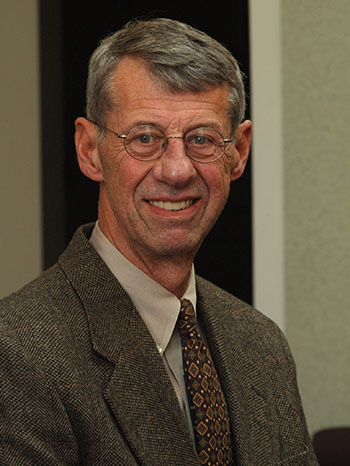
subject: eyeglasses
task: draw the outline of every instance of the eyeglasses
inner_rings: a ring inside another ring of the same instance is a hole
[[[155,160],[163,155],[167,148],[169,139],[181,139],[184,141],[185,151],[188,157],[193,160],[200,163],[208,163],[216,161],[224,154],[227,144],[231,143],[233,139],[225,139],[217,130],[206,127],[201,127],[190,130],[182,136],[166,136],[163,131],[155,127],[148,125],[142,125],[132,128],[127,134],[123,135],[119,134],[112,130],[90,120],[94,124],[102,129],[110,132],[118,138],[123,139],[125,149],[128,154],[135,159],[143,162]]]

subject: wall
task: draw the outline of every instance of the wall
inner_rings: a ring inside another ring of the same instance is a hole
[[[349,143],[350,109],[349,105],[350,47],[349,35],[350,7],[348,0],[270,0],[250,0],[252,63],[252,102],[255,131],[253,152],[254,164],[254,235],[255,305],[281,325],[285,331],[297,364],[299,384],[310,432],[329,426],[350,425],[350,283],[350,158]]]
[[[284,216],[285,236],[285,276],[286,330],[300,372],[299,383],[311,431],[321,427],[350,424],[350,249],[350,161],[349,138],[350,114],[350,41],[349,37],[350,5],[349,0],[335,0],[331,2],[324,0],[282,0],[282,18],[283,130],[284,182],[285,212]]]
[[[0,0],[0,53],[1,57],[0,94],[1,107],[0,114],[1,165],[0,202],[0,297],[4,296],[34,278],[41,271],[41,226],[39,118],[39,63],[38,40],[38,16],[36,0]]]
[[[281,30],[280,0],[250,0],[250,13],[251,101],[253,127],[252,162],[253,220],[253,269],[254,303],[256,307],[267,315],[283,329],[285,328],[284,263],[284,232],[283,157],[282,149],[283,145],[282,95],[281,44]]]

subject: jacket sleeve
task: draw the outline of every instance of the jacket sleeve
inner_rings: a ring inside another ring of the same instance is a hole
[[[0,465],[4,466],[65,465],[79,465],[78,447],[76,444],[69,420],[56,390],[47,379],[42,371],[26,353],[14,330],[8,327],[7,323],[0,320]]]

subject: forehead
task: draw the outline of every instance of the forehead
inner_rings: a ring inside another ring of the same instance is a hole
[[[118,114],[124,118],[133,119],[139,117],[141,122],[143,118],[148,117],[170,119],[189,119],[198,118],[217,119],[220,126],[225,126],[229,121],[228,113],[229,107],[229,90],[226,84],[195,93],[191,92],[177,92],[171,91],[161,84],[148,70],[144,61],[126,56],[119,64],[114,74],[114,97]]]

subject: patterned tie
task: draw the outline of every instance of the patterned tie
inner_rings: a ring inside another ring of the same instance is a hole
[[[183,363],[187,392],[195,436],[197,451],[201,464],[209,466],[220,465],[233,465],[230,424],[227,406],[218,376],[208,349],[205,345],[197,329],[193,305],[189,300],[183,299],[177,324],[180,333],[183,357]]]

